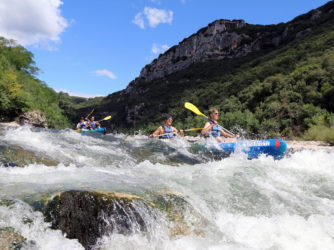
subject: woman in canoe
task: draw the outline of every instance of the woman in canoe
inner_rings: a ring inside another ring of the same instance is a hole
[[[173,119],[171,115],[167,115],[165,119],[165,124],[158,127],[149,137],[151,137],[163,139],[170,139],[174,137],[174,135],[178,134],[182,136],[183,136],[183,130],[178,130],[174,127],[171,126]]]
[[[234,142],[236,141],[236,137],[235,136],[224,131],[221,126],[218,125],[219,112],[218,111],[216,108],[210,108],[208,112],[210,119],[210,121],[205,124],[203,130],[202,128],[201,134],[207,137],[211,136],[215,138],[219,142]],[[221,137],[221,136],[221,135],[231,139],[225,140]]]

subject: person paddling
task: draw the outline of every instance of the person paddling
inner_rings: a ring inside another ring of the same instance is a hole
[[[81,117],[80,120],[81,121],[77,124],[76,129],[80,129],[83,130],[87,128],[86,126],[86,122],[85,122],[83,117]]]
[[[235,136],[224,131],[221,126],[218,125],[219,112],[218,111],[216,108],[212,108],[207,112],[209,113],[210,121],[205,124],[203,130],[202,128],[201,134],[208,137],[211,136],[215,138],[219,142],[234,142],[236,141],[236,137]],[[228,141],[224,140],[221,136],[221,135],[225,137],[230,138]]]
[[[88,121],[90,129],[90,130],[94,130],[100,128],[100,123],[97,121],[95,121],[95,117],[93,115]]]
[[[169,139],[173,138],[175,134],[179,134],[179,135],[183,136],[183,130],[177,130],[175,127],[171,126],[171,125],[173,121],[173,117],[171,115],[167,115],[165,119],[165,124],[158,127],[149,137],[153,137],[155,138],[159,137],[161,139]]]

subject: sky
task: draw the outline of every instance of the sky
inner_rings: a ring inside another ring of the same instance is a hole
[[[175,45],[217,19],[242,19],[251,24],[275,24],[292,20],[296,16],[303,14],[328,2],[328,0],[183,0],[14,0],[0,0],[0,36],[13,39],[33,53],[36,65],[40,70],[36,77],[57,91],[67,92],[71,95],[87,97],[104,96],[123,89],[133,80],[138,77],[142,68],[169,48]]]

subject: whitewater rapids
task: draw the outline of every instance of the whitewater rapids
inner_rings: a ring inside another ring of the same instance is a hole
[[[184,219],[192,228],[188,233],[168,234],[168,227],[171,222],[164,213],[159,213],[160,217],[146,234],[138,234],[126,235],[114,234],[100,238],[96,248],[101,249],[265,249],[334,249],[334,152],[304,150],[290,155],[281,160],[276,161],[271,157],[262,156],[258,159],[248,160],[246,155],[235,154],[223,159],[212,159],[208,156],[192,154],[190,150],[191,143],[182,138],[168,141],[148,139],[144,137],[128,136],[121,134],[93,135],[85,135],[69,130],[51,130],[28,127],[12,127],[0,125],[0,198],[13,199],[16,205],[10,207],[0,206],[0,227],[11,227],[34,244],[27,245],[27,249],[84,249],[76,239],[69,240],[58,230],[52,230],[49,224],[44,222],[42,213],[34,210],[29,204],[37,195],[69,190],[104,190],[137,195],[151,201],[157,193],[172,193],[182,197],[191,207]],[[25,218],[29,219],[31,223],[25,223]],[[8,167],[8,163],[13,163],[13,167]]]

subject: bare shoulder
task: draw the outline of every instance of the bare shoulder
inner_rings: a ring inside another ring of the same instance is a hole
[[[204,126],[205,127],[209,126],[210,124],[211,126],[210,122],[206,122]]]

